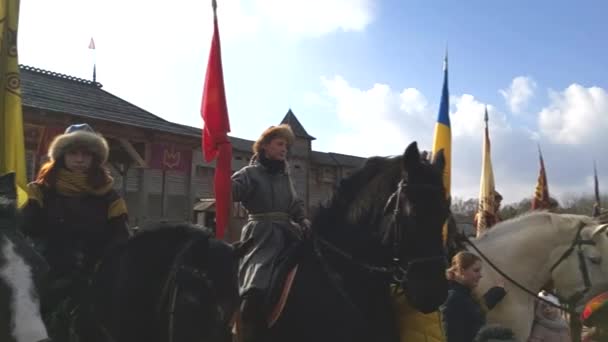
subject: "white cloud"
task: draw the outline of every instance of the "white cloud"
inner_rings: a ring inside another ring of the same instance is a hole
[[[586,88],[578,84],[572,84],[562,92],[550,92],[551,103],[539,113],[539,128],[543,137],[554,143],[579,145],[586,144],[605,144],[608,127],[608,93],[604,89],[597,87]]]
[[[167,119],[184,124],[203,125],[199,114],[201,97],[211,39],[213,14],[210,0],[177,0],[170,2],[163,0],[110,0],[102,1],[80,0],[30,0],[21,2],[19,33],[19,63],[91,80],[94,57],[97,65],[97,81],[103,84],[104,89]],[[247,82],[253,76],[245,75],[247,66],[265,68],[276,55],[290,56],[284,50],[295,49],[300,39],[337,31],[361,31],[372,21],[373,0],[326,0],[322,1],[284,0],[276,3],[264,0],[220,0],[217,8],[226,78],[244,77]],[[95,57],[87,47],[92,36],[96,41]],[[294,66],[281,60],[280,70],[288,70]],[[227,90],[229,99],[238,87],[228,86]]]
[[[379,153],[386,154],[395,154],[402,153],[408,142],[414,139],[421,127],[426,127],[430,130],[434,121],[430,115],[427,102],[423,95],[416,89],[411,88],[405,89],[401,92],[395,92],[387,84],[374,84],[368,91],[353,87],[339,75],[331,79],[322,78],[322,82],[326,90],[328,96],[334,104],[336,113],[345,131],[337,134],[329,145],[331,150],[358,155],[371,156]],[[431,139],[424,139],[418,143],[429,145]]]
[[[288,32],[308,36],[316,36],[340,30],[345,32],[354,31],[362,31],[373,21],[375,0],[255,0],[255,11],[261,17],[268,19]]]
[[[585,121],[584,128],[576,133],[585,135],[585,141],[598,141],[601,137],[599,131],[608,128],[606,121],[598,116],[608,113],[606,92],[600,89],[571,86],[561,94],[554,95],[551,107],[540,114],[541,121],[545,120],[550,127],[553,120],[557,120],[557,132],[545,129],[539,132],[533,127],[522,126],[492,105],[488,105],[493,167],[498,191],[502,193],[507,204],[533,195],[539,168],[536,141],[541,139],[551,195],[559,199],[572,193],[589,193],[588,176],[591,171],[591,159],[596,158],[599,165],[608,165],[608,157],[603,151],[603,145],[599,143],[583,147],[568,145],[564,146],[544,141],[548,134],[555,135],[558,140],[565,124],[578,120]],[[425,95],[415,88],[407,88],[401,91],[396,91],[386,84],[375,84],[368,88],[356,88],[342,77],[322,78],[326,99],[332,104],[340,124],[328,139],[327,150],[363,156],[400,154],[411,141],[416,140],[422,149],[430,149],[432,136],[438,108],[438,99],[429,103]],[[451,96],[452,154],[452,195],[463,198],[474,198],[478,196],[480,178],[483,131],[483,116],[486,105],[470,94]],[[595,123],[602,121],[605,128],[593,128]],[[576,115],[582,111],[589,116]]]
[[[497,112],[494,106],[485,104],[479,101],[472,95],[467,94],[459,96],[453,96],[450,101],[455,109],[452,113],[451,129],[453,137],[478,137],[483,132],[484,124],[484,114],[487,105],[489,116],[489,124],[491,131],[502,130],[509,129],[506,118],[503,114]]]
[[[500,90],[500,92],[505,99],[510,109],[513,113],[519,113],[525,108],[529,101],[533,96],[536,88],[536,84],[532,78],[524,76],[518,76],[513,79],[509,88],[507,89]]]

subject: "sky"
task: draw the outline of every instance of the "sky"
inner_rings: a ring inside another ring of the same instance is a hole
[[[217,0],[226,92],[233,136],[254,140],[268,126],[278,124],[290,107],[312,137],[314,150],[363,156],[400,154],[411,141],[417,141],[421,149],[430,150],[443,81],[443,58],[448,51],[451,129],[453,138],[452,197],[476,198],[479,192],[484,107],[489,109],[492,156],[496,185],[508,204],[533,195],[538,173],[538,145],[542,148],[551,195],[561,200],[593,192],[593,159],[597,162],[601,191],[608,192],[608,67],[607,22],[608,2],[601,0],[575,2],[562,0],[464,1],[434,0]],[[93,62],[97,64],[97,79],[106,90],[167,120],[201,128],[200,106],[212,31],[212,0],[53,0],[21,0],[18,44],[20,63],[91,80]],[[87,49],[92,36],[97,49]]]

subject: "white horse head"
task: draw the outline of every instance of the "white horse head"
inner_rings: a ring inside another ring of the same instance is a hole
[[[525,291],[509,280],[505,278],[505,287],[508,293],[501,303],[488,313],[488,321],[511,327],[520,341],[525,341],[529,335],[534,317],[535,297],[529,293],[537,293],[545,285],[551,282],[561,298],[574,301],[578,305],[582,305],[586,299],[608,288],[608,237],[605,232],[608,227],[600,225],[590,217],[577,215],[555,214],[547,212],[533,212],[498,224],[473,242],[485,257],[510,278],[529,291]],[[492,286],[500,274],[484,261],[483,276],[478,290],[482,293]]]
[[[38,269],[37,256],[33,249],[17,231],[14,203],[0,194],[0,341],[35,342],[50,341],[46,328],[41,317],[37,292],[34,275]]]

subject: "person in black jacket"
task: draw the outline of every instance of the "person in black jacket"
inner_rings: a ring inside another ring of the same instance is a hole
[[[473,341],[480,330],[486,324],[485,313],[495,307],[506,294],[502,284],[493,287],[480,298],[476,298],[473,291],[477,286],[481,277],[481,272],[482,266],[481,259],[476,255],[465,251],[457,253],[453,258],[451,265],[446,274],[450,287],[447,300],[440,308],[443,326],[447,342],[469,342]]]
[[[49,161],[42,166],[35,181],[28,185],[28,202],[22,211],[23,219],[22,232],[33,241],[50,266],[47,285],[42,293],[41,304],[42,314],[53,340],[67,341],[69,332],[68,322],[72,316],[85,312],[83,302],[86,298],[86,290],[97,265],[105,254],[111,252],[111,247],[126,241],[130,236],[127,207],[125,202],[113,188],[113,180],[105,166],[109,155],[109,147],[107,141],[87,124],[77,124],[68,127],[64,134],[55,137],[48,150]],[[92,339],[82,338],[88,342]]]

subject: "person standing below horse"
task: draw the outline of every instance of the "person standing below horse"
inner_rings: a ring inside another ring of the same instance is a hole
[[[478,285],[481,278],[481,272],[482,266],[481,259],[475,254],[465,251],[461,251],[455,255],[452,259],[451,267],[446,271],[446,276],[449,281],[450,287],[447,300],[440,308],[444,330],[446,337],[446,342],[466,342],[473,341],[480,330],[486,323],[485,312],[495,307],[506,294],[503,284],[498,284],[485,293],[482,298],[476,298],[473,292]]]
[[[558,308],[560,304],[559,300],[554,296],[542,290],[538,295],[538,297],[544,300],[537,300],[535,311],[535,318],[533,328],[527,342],[571,342],[572,340],[570,335],[569,326],[566,320],[560,315],[560,311]],[[548,303],[553,303],[556,307],[552,306]]]
[[[126,240],[130,237],[126,203],[112,187],[113,181],[104,165],[108,159],[109,149],[107,141],[87,124],[70,125],[62,135],[57,136],[50,145],[48,152],[49,161],[42,166],[35,181],[27,185],[29,200],[23,210],[24,219],[22,232],[33,240],[50,266],[48,287],[42,297],[42,313],[54,340],[66,341],[68,313],[81,303],[81,297],[91,277],[98,262],[110,246]]]
[[[293,132],[287,124],[267,128],[253,145],[254,154],[249,165],[236,172],[232,177],[232,193],[233,201],[242,203],[249,213],[249,218],[241,233],[241,241],[253,239],[254,247],[242,259],[239,269],[239,291],[241,296],[242,334],[245,342],[259,341],[265,328],[265,317],[263,305],[270,283],[273,271],[273,261],[288,246],[300,239],[310,228],[310,222],[305,216],[304,202],[297,196],[286,160],[288,149],[295,139]]]

